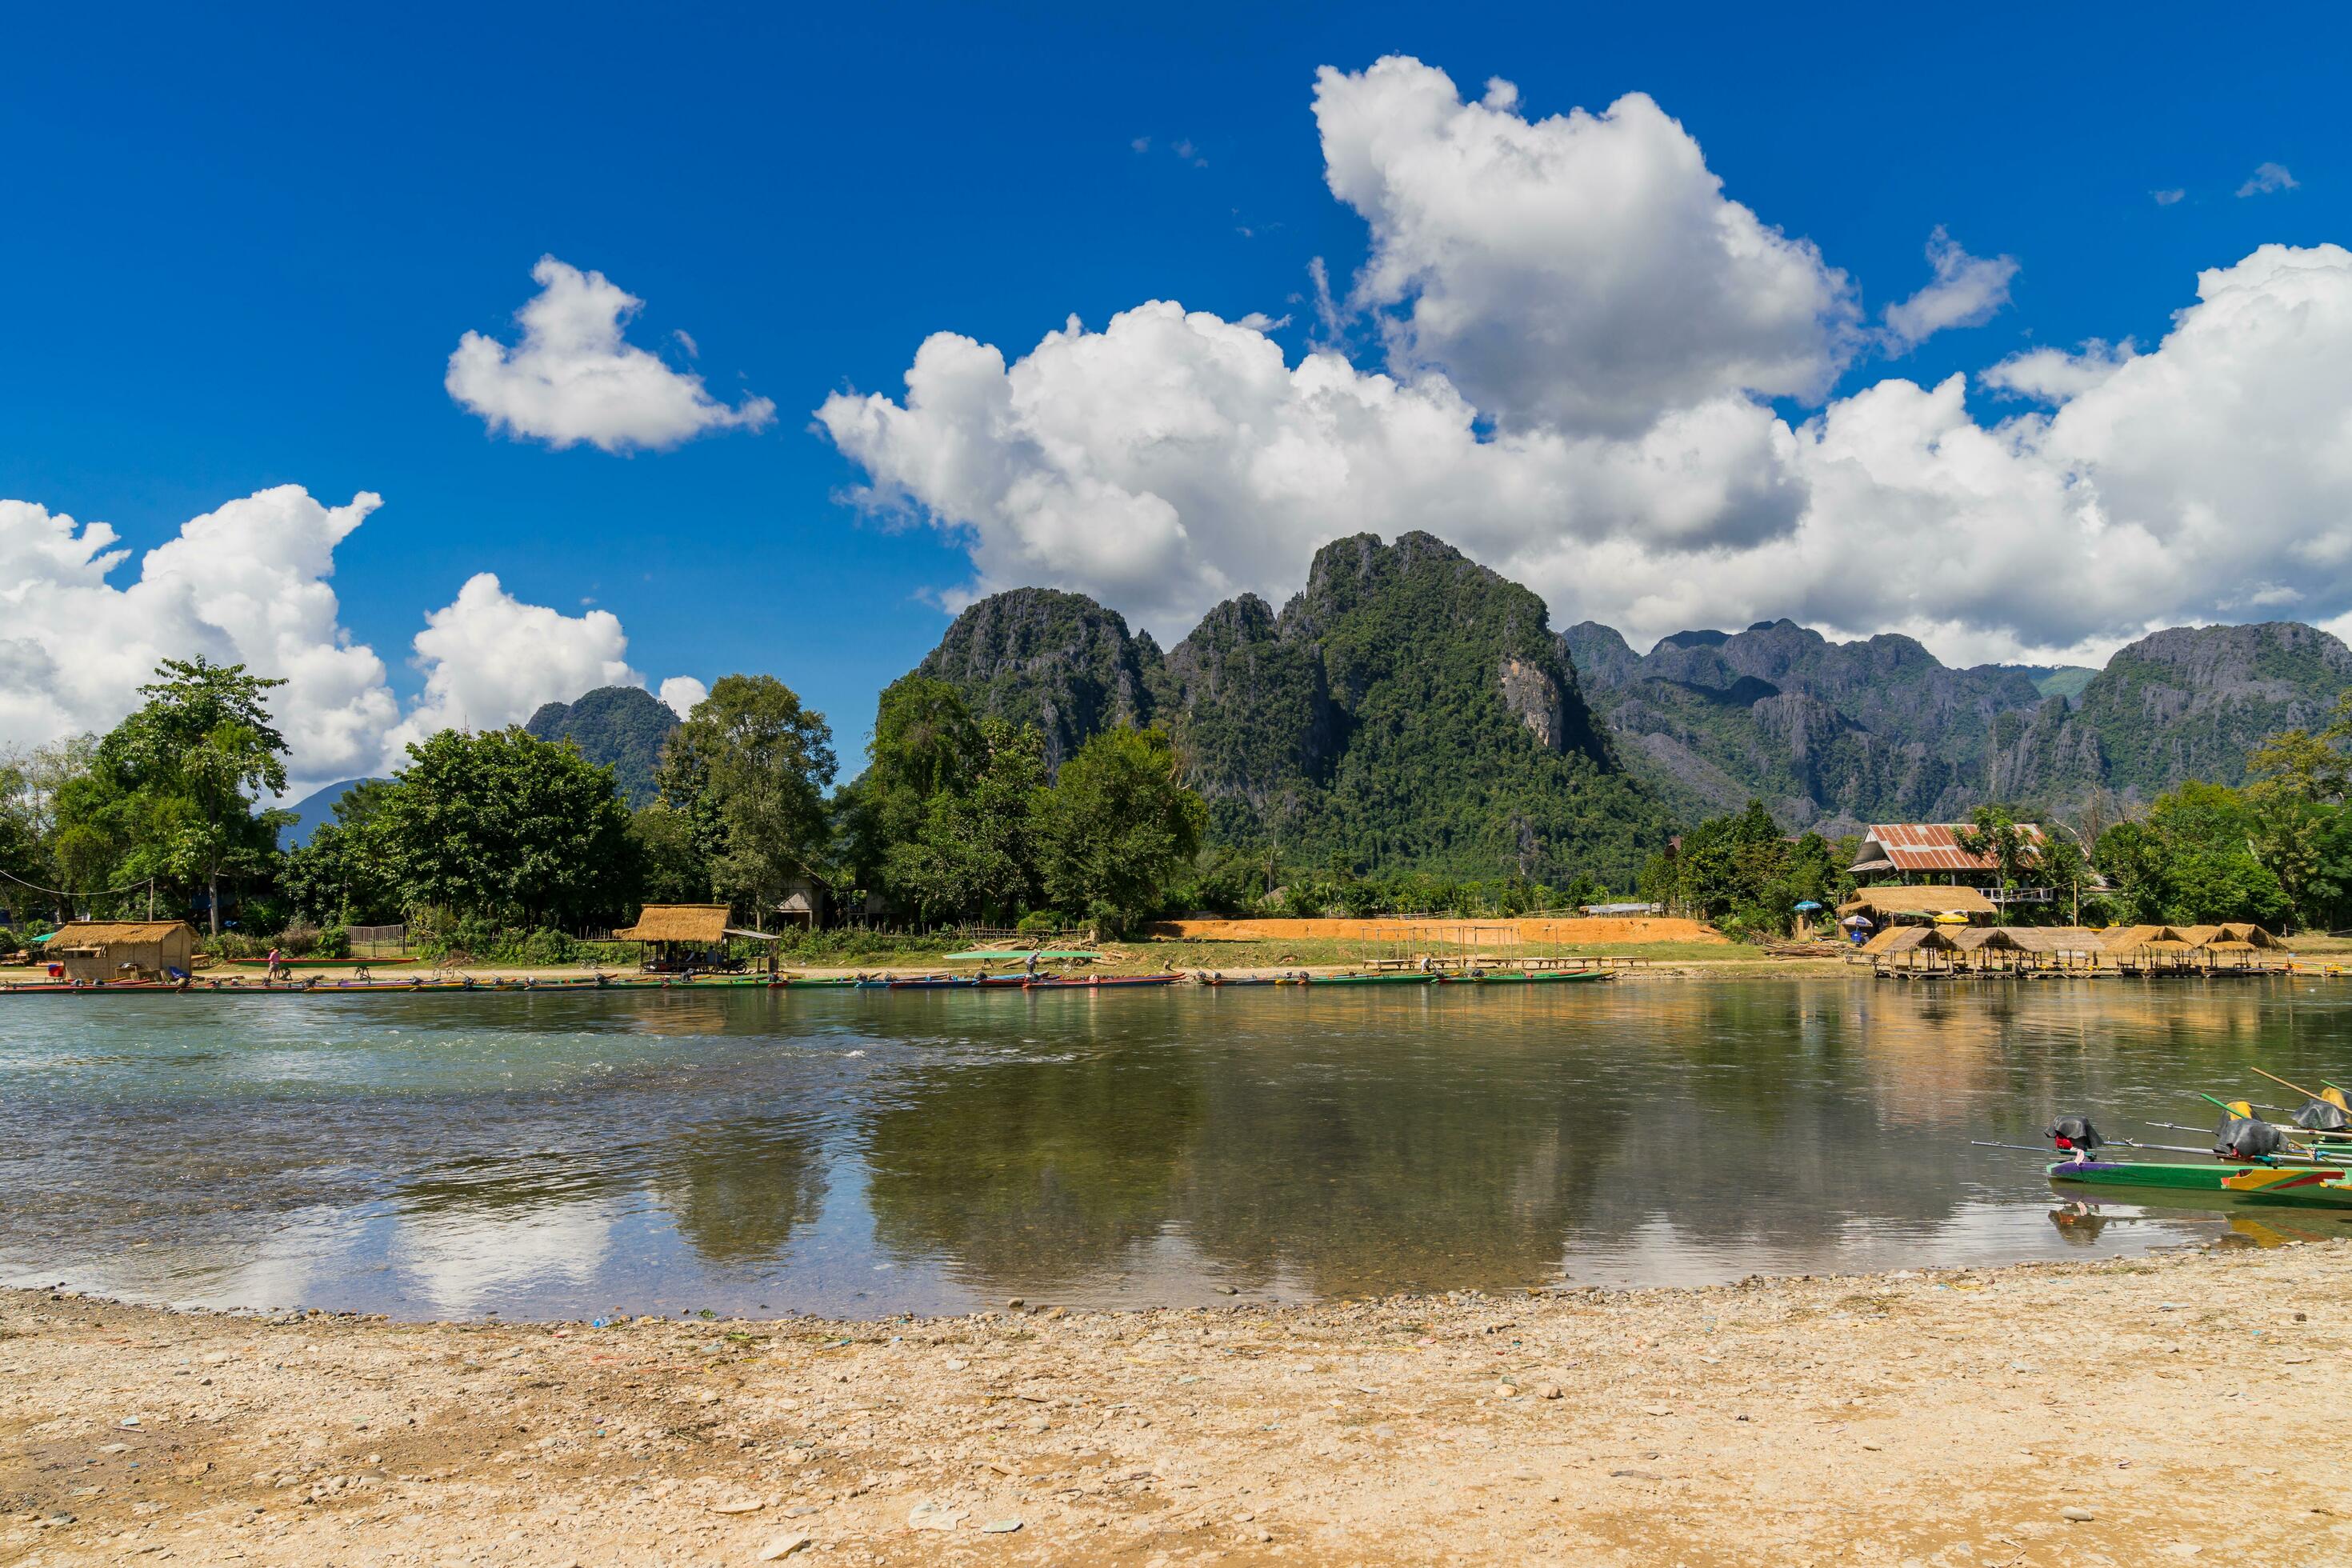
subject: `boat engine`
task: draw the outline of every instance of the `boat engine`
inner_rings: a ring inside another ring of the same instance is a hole
[[[2277,1128],[2258,1118],[2224,1115],[2218,1123],[2214,1136],[2214,1152],[2217,1158],[2239,1160],[2263,1159],[2276,1154],[2284,1147],[2285,1140]]]
[[[2105,1141],[2086,1116],[2065,1115],[2058,1118],[2046,1129],[2044,1136],[2051,1139],[2058,1151],[2076,1153],[2078,1157],[2088,1158]]]
[[[2348,1117],[2344,1108],[2326,1100],[2314,1099],[2294,1113],[2294,1121],[2297,1126],[2308,1131],[2344,1131],[2352,1126],[2352,1117]]]

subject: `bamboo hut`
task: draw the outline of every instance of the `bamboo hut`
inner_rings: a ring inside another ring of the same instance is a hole
[[[1881,975],[1951,973],[1958,949],[1953,938],[1933,926],[1912,925],[1889,928],[1879,932],[1860,951],[1872,961],[1874,972]]]
[[[728,956],[725,943],[730,936],[770,942],[769,970],[774,971],[777,935],[729,926],[730,907],[723,904],[645,905],[635,925],[614,931],[614,940],[639,942],[646,952],[640,967],[655,973],[741,969],[741,963]]]
[[[1997,909],[1982,891],[1967,886],[1947,887],[1895,885],[1861,889],[1850,901],[1837,907],[1840,919],[1861,914],[1881,928],[1932,922],[1938,915],[1958,915],[1972,923],[1991,921]]]
[[[2010,930],[1997,927],[1969,926],[1951,929],[1948,934],[1955,952],[1954,963],[1979,971],[2011,971],[2032,967],[2032,955]]]
[[[2179,938],[2189,943],[2196,958],[2209,971],[2252,971],[2262,966],[2260,955],[2264,951],[2284,952],[2284,943],[2259,926],[2249,922],[2219,922],[2178,928]]]
[[[2182,973],[2189,965],[2189,954],[2194,950],[2176,928],[2159,924],[2141,924],[2113,929],[2105,933],[2105,946],[2118,968],[2131,973]]]
[[[152,982],[188,974],[192,971],[194,932],[184,921],[75,921],[60,929],[45,947],[50,962],[61,963],[67,980],[85,984],[132,979]]]
[[[2026,952],[2033,968],[2075,973],[2096,973],[2104,966],[2113,968],[2114,961],[2100,932],[2090,928],[2071,926],[2022,926],[2005,929],[2009,939]]]

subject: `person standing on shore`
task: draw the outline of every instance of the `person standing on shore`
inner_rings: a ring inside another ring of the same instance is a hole
[[[282,954],[280,949],[274,945],[267,956],[266,979],[273,982],[282,976]]]

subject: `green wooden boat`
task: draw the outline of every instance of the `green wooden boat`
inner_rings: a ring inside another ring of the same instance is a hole
[[[2053,1184],[2153,1192],[2190,1192],[2235,1198],[2256,1204],[2352,1209],[2352,1167],[2316,1164],[2252,1165],[2219,1163],[2204,1165],[2183,1163],[2078,1161],[2052,1163],[2046,1173]]]
[[[1447,978],[1464,983],[1487,984],[1566,983],[1607,981],[1612,978],[1613,972],[1603,969],[1570,971],[1490,971]]]
[[[1363,974],[1312,975],[1307,983],[1317,985],[1338,984],[1431,984],[1438,978],[1435,974],[1417,972],[1399,972]]]

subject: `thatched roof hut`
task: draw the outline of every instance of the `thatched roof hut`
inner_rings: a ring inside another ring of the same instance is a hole
[[[2030,962],[2026,950],[2007,929],[1987,926],[1941,927],[1955,950],[1973,966],[1981,969],[2008,969],[2020,967]]]
[[[2089,928],[2072,926],[2022,926],[2005,928],[2009,937],[2020,948],[2032,955],[2036,964],[2057,967],[2096,967],[2102,960],[2111,957],[2102,932]]]
[[[2217,922],[2177,928],[2179,937],[2195,947],[2202,948],[2232,944],[2253,949],[2283,950],[2284,945],[2280,940],[2253,922]],[[2235,947],[2225,947],[2225,951],[2235,951]]]
[[[2127,952],[2160,942],[2185,945],[2179,931],[2166,924],[2138,924],[2110,929],[2102,933],[2103,945],[2111,952]]]
[[[634,926],[614,931],[614,940],[639,942],[655,950],[657,956],[649,957],[645,967],[689,970],[705,967],[741,968],[740,964],[725,956],[726,939],[732,937],[769,943],[767,965],[772,973],[776,969],[778,934],[729,926],[730,906],[722,904],[646,905]]]
[[[1913,926],[1893,927],[1880,931],[1861,950],[1880,969],[1948,968],[1958,947],[1953,937],[1935,926]]]
[[[716,949],[726,937],[730,906],[723,904],[697,904],[693,905],[646,905],[635,925],[613,932],[616,940],[655,943],[697,944]]]
[[[91,983],[136,978],[152,981],[166,978],[174,969],[183,976],[192,971],[194,931],[184,921],[72,921],[57,931],[45,948],[49,960],[62,964],[67,980]]]
[[[1973,888],[1895,885],[1859,889],[1853,900],[1838,907],[1840,918],[1860,913],[1881,925],[1929,921],[1940,914],[1958,914],[1971,921],[1990,920],[1997,910],[1983,892]]]

